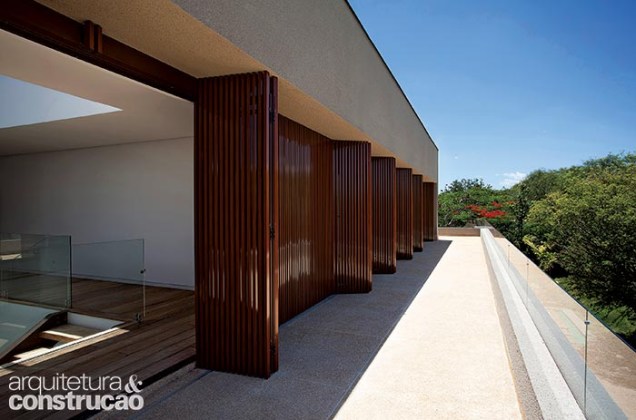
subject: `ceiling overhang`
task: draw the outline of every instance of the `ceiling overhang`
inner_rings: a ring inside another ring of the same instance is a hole
[[[0,58],[0,74],[119,109],[120,111],[0,129],[0,155],[12,155],[148,141],[164,140],[189,137],[193,136],[193,103],[101,68],[11,33],[0,30],[0,50],[4,52]]]
[[[42,37],[39,42],[89,62],[187,99],[193,100],[192,89],[197,78],[266,70],[279,78],[279,109],[280,113],[332,139],[368,141],[372,144],[372,155],[394,157],[399,167],[412,167],[408,163],[361,130],[279,75],[272,69],[255,59],[219,34],[168,0],[157,0],[150,2],[119,0],[102,1],[94,0],[42,0],[37,3],[30,1],[10,0],[17,4],[36,4],[41,13],[53,9],[59,16],[53,20],[53,27],[65,27],[60,40],[51,35]],[[94,22],[99,28],[104,40],[100,51],[88,48],[85,38],[86,21]],[[165,72],[164,79],[146,73],[133,66],[141,64],[159,73]],[[7,28],[28,38],[29,32],[24,28]],[[73,47],[69,48],[68,41],[72,38]],[[43,86],[54,87],[40,81]],[[108,54],[115,54],[115,59]]]

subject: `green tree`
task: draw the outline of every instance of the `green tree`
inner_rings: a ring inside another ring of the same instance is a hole
[[[523,251],[525,247],[523,241],[525,223],[530,207],[531,203],[528,196],[528,186],[524,183],[520,183],[516,188],[512,189],[510,193],[516,198],[510,201],[512,214],[513,216],[510,228],[510,235],[508,238],[513,244]]]
[[[439,207],[439,225],[446,227],[460,227],[468,225],[473,225],[482,219],[486,219],[503,233],[509,232],[514,223],[512,208],[513,203],[512,196],[508,190],[497,190],[480,179],[462,179],[451,182],[440,194],[438,199]]]
[[[439,213],[438,220],[439,225],[443,227],[456,227],[466,225],[473,218],[473,213],[466,207],[465,198],[461,192],[442,192],[438,198]]]
[[[562,190],[547,194],[545,198],[534,203],[528,214],[525,240],[545,270],[549,271],[561,268],[567,273],[567,285],[571,292],[601,305],[613,307],[626,306],[636,312],[636,212],[636,166],[625,159],[619,164],[613,158],[610,165],[600,164],[586,165],[581,169],[564,173]]]
[[[492,186],[484,183],[483,179],[476,179],[465,179],[455,180],[448,184],[444,190],[444,192],[456,193],[457,192],[464,192],[476,190],[492,190]]]
[[[555,170],[549,171],[540,169],[532,172],[521,182],[517,186],[517,190],[523,190],[524,199],[530,203],[543,199],[550,193],[560,190],[562,186],[564,170]]]

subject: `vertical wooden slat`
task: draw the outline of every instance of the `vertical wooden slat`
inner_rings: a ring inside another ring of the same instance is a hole
[[[413,249],[415,252],[419,252],[423,251],[424,245],[424,231],[423,227],[424,221],[424,212],[423,214],[424,206],[424,196],[423,175],[412,175],[412,182],[413,206]]]
[[[370,143],[353,141],[334,141],[333,146],[333,179],[336,214],[335,225],[335,269],[336,291],[340,293],[359,293],[370,292],[372,285],[372,208],[371,151]]]
[[[270,247],[271,253],[271,257],[267,259],[271,264],[270,301],[269,309],[271,335],[270,340],[270,368],[273,372],[278,370],[279,322],[280,324],[279,313],[280,304],[279,289],[280,261],[279,257],[280,223],[280,184],[279,127],[278,100],[278,82],[277,78],[270,78],[270,136],[272,146],[271,150],[270,165],[270,169],[271,177],[270,182],[271,190],[270,194],[271,198],[270,216],[271,230],[272,234]]]
[[[270,227],[275,230],[277,222],[276,111],[276,99],[270,95],[270,88],[276,81],[265,72],[199,79],[195,115],[195,287],[196,307],[197,363],[199,367],[254,376],[267,377],[277,368],[277,278],[276,237],[270,237]]]
[[[412,182],[412,169],[398,168],[396,172],[397,198],[397,259],[412,259],[413,255],[413,205]]]
[[[389,157],[373,157],[372,162],[372,209],[373,225],[372,229],[373,237],[373,272],[380,274],[396,273],[397,232],[396,191],[396,159]]]
[[[280,254],[279,258],[281,270],[279,277],[280,293],[280,323],[284,322],[335,292],[333,265],[333,214],[331,210],[333,199],[331,176],[332,142],[326,137],[282,116],[279,116],[279,166],[281,171],[279,180],[280,192]]]

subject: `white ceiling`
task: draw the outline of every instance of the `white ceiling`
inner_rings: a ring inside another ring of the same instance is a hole
[[[127,143],[193,137],[193,103],[168,94],[4,31],[0,30],[0,74],[70,94],[82,98],[119,108],[122,111],[56,121],[0,129],[0,155],[22,154]]]

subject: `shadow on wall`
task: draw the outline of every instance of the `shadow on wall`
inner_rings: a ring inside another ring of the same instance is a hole
[[[255,416],[263,418],[332,418],[370,364],[419,291],[424,285],[452,242],[448,239],[425,243],[424,252],[414,254],[413,260],[399,261],[396,275],[373,275],[373,290],[367,294],[334,295],[290,320],[280,327],[280,369],[267,380],[196,369],[191,374],[196,377],[175,392],[161,398],[157,404],[150,404],[144,413],[150,417],[172,413],[184,416],[194,415],[213,418],[240,419]],[[214,403],[204,403],[212,398]]]

